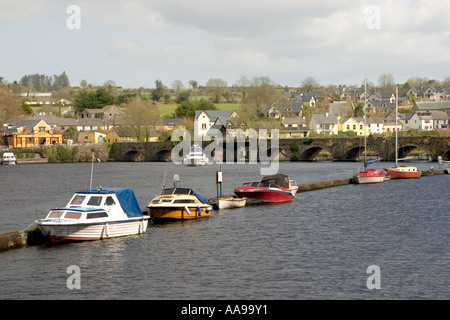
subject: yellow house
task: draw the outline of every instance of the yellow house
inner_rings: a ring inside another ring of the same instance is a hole
[[[63,143],[63,138],[62,134],[54,134],[50,126],[42,120],[25,120],[20,122],[17,126],[17,132],[13,134],[10,143],[14,148],[24,148],[35,147],[45,145],[50,145]]]
[[[137,141],[136,135],[134,130],[130,127],[113,127],[113,128],[109,130],[106,136],[106,141],[107,143],[120,142],[133,142]]]
[[[359,136],[368,135],[369,130],[368,129],[368,125],[367,127],[364,123],[364,119],[359,117],[353,117],[349,118],[338,118],[338,132],[353,132],[357,135]]]
[[[106,134],[104,133],[99,132],[95,131],[83,131],[78,133],[78,143],[101,143],[105,142],[106,136]]]

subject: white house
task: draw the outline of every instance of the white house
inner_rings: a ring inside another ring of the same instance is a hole
[[[319,134],[330,135],[338,134],[338,120],[336,115],[334,115],[326,113],[327,114],[313,114],[309,124],[309,127],[311,131]]]
[[[226,110],[195,110],[194,129],[194,140],[200,140],[205,138],[210,128],[216,124],[226,128],[227,134],[233,134],[233,130],[237,128],[239,120],[239,116],[236,111]]]
[[[378,134],[383,133],[384,127],[383,129],[384,124],[384,121],[380,118],[376,117],[366,118],[366,124],[368,128],[369,132],[369,134]]]

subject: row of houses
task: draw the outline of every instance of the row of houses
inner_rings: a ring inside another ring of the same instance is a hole
[[[344,117],[338,112],[331,112],[323,114],[313,114],[308,122],[300,112],[289,111],[289,107],[286,112],[279,115],[281,126],[274,128],[279,130],[279,138],[297,138],[308,137],[314,133],[324,135],[336,135],[340,133],[350,132],[359,136],[413,129],[424,131],[449,128],[450,102],[416,102],[411,113],[398,114],[397,123],[392,113],[383,119],[376,117]],[[78,118],[59,118],[54,115],[23,120],[8,128],[3,128],[2,134],[4,143],[8,144],[15,148],[31,147],[64,143],[63,134],[71,128],[76,129],[79,143],[118,142],[137,141],[136,133],[127,121],[125,115],[120,112],[105,113],[101,114],[98,109],[93,112],[86,110],[85,116]],[[194,129],[194,139],[204,139],[213,135],[219,131],[224,136],[234,138],[243,133],[248,136],[251,128],[242,120],[237,111],[221,110],[197,110],[195,114]],[[185,119],[162,119],[161,124],[157,125],[151,133],[150,141],[159,141],[159,132],[185,128]]]
[[[2,144],[16,148],[26,148],[66,143],[71,143],[73,139],[67,140],[64,139],[64,133],[71,128],[75,129],[78,143],[125,142],[137,141],[137,137],[134,128],[130,127],[123,118],[113,121],[110,119],[88,119],[58,118],[54,116],[47,116],[34,119],[28,119],[20,121],[13,126],[3,127],[1,134],[1,140]],[[150,133],[150,141],[159,141],[159,132],[164,131],[171,131],[177,128],[184,128],[184,119],[162,119],[161,124],[157,125]]]
[[[309,137],[313,133],[325,135],[334,135],[351,132],[358,136],[387,133],[397,131],[406,131],[412,129],[423,131],[427,131],[445,128],[449,128],[449,123],[450,103],[441,106],[445,109],[440,110],[434,106],[437,110],[422,109],[427,105],[421,105],[412,113],[398,115],[397,122],[395,119],[395,114],[389,114],[386,118],[382,119],[378,117],[342,117],[338,114],[329,113],[321,114],[313,114],[308,122],[305,118],[300,115],[281,117],[281,127],[273,129],[280,129],[279,138],[298,138]],[[197,139],[205,139],[207,136],[214,135],[213,129],[218,130],[222,133],[232,137],[237,137],[239,132],[249,136],[249,129],[246,123],[240,120],[238,113],[234,111],[201,110],[196,112],[195,117],[195,124],[198,135]]]

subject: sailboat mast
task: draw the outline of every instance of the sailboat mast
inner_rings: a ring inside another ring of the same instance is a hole
[[[398,167],[398,135],[397,131],[398,131],[397,125],[398,113],[398,87],[396,87],[396,103],[395,122],[395,167]]]
[[[367,96],[367,89],[366,85],[367,81],[365,81],[365,104],[363,108],[364,110],[364,128],[363,132],[364,136],[364,161],[367,161],[367,151],[366,134],[367,123],[366,120],[366,114]]]

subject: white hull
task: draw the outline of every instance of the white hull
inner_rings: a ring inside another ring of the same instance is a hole
[[[44,236],[49,235],[52,242],[67,241],[75,241],[98,240],[145,233],[148,225],[148,221],[149,217],[119,221],[102,222],[92,223],[78,223],[50,222],[37,222]]]
[[[354,182],[358,184],[366,184],[381,183],[385,181],[385,177],[384,176],[376,177],[357,176],[356,176],[354,178]]]
[[[203,166],[208,163],[207,159],[199,158],[185,158],[183,161],[184,164],[188,166]]]
[[[240,208],[245,206],[247,201],[247,198],[218,198],[220,199],[215,199],[213,202],[214,207],[218,209],[223,209]]]
[[[1,164],[4,165],[16,165],[17,163],[17,161],[2,161]]]

